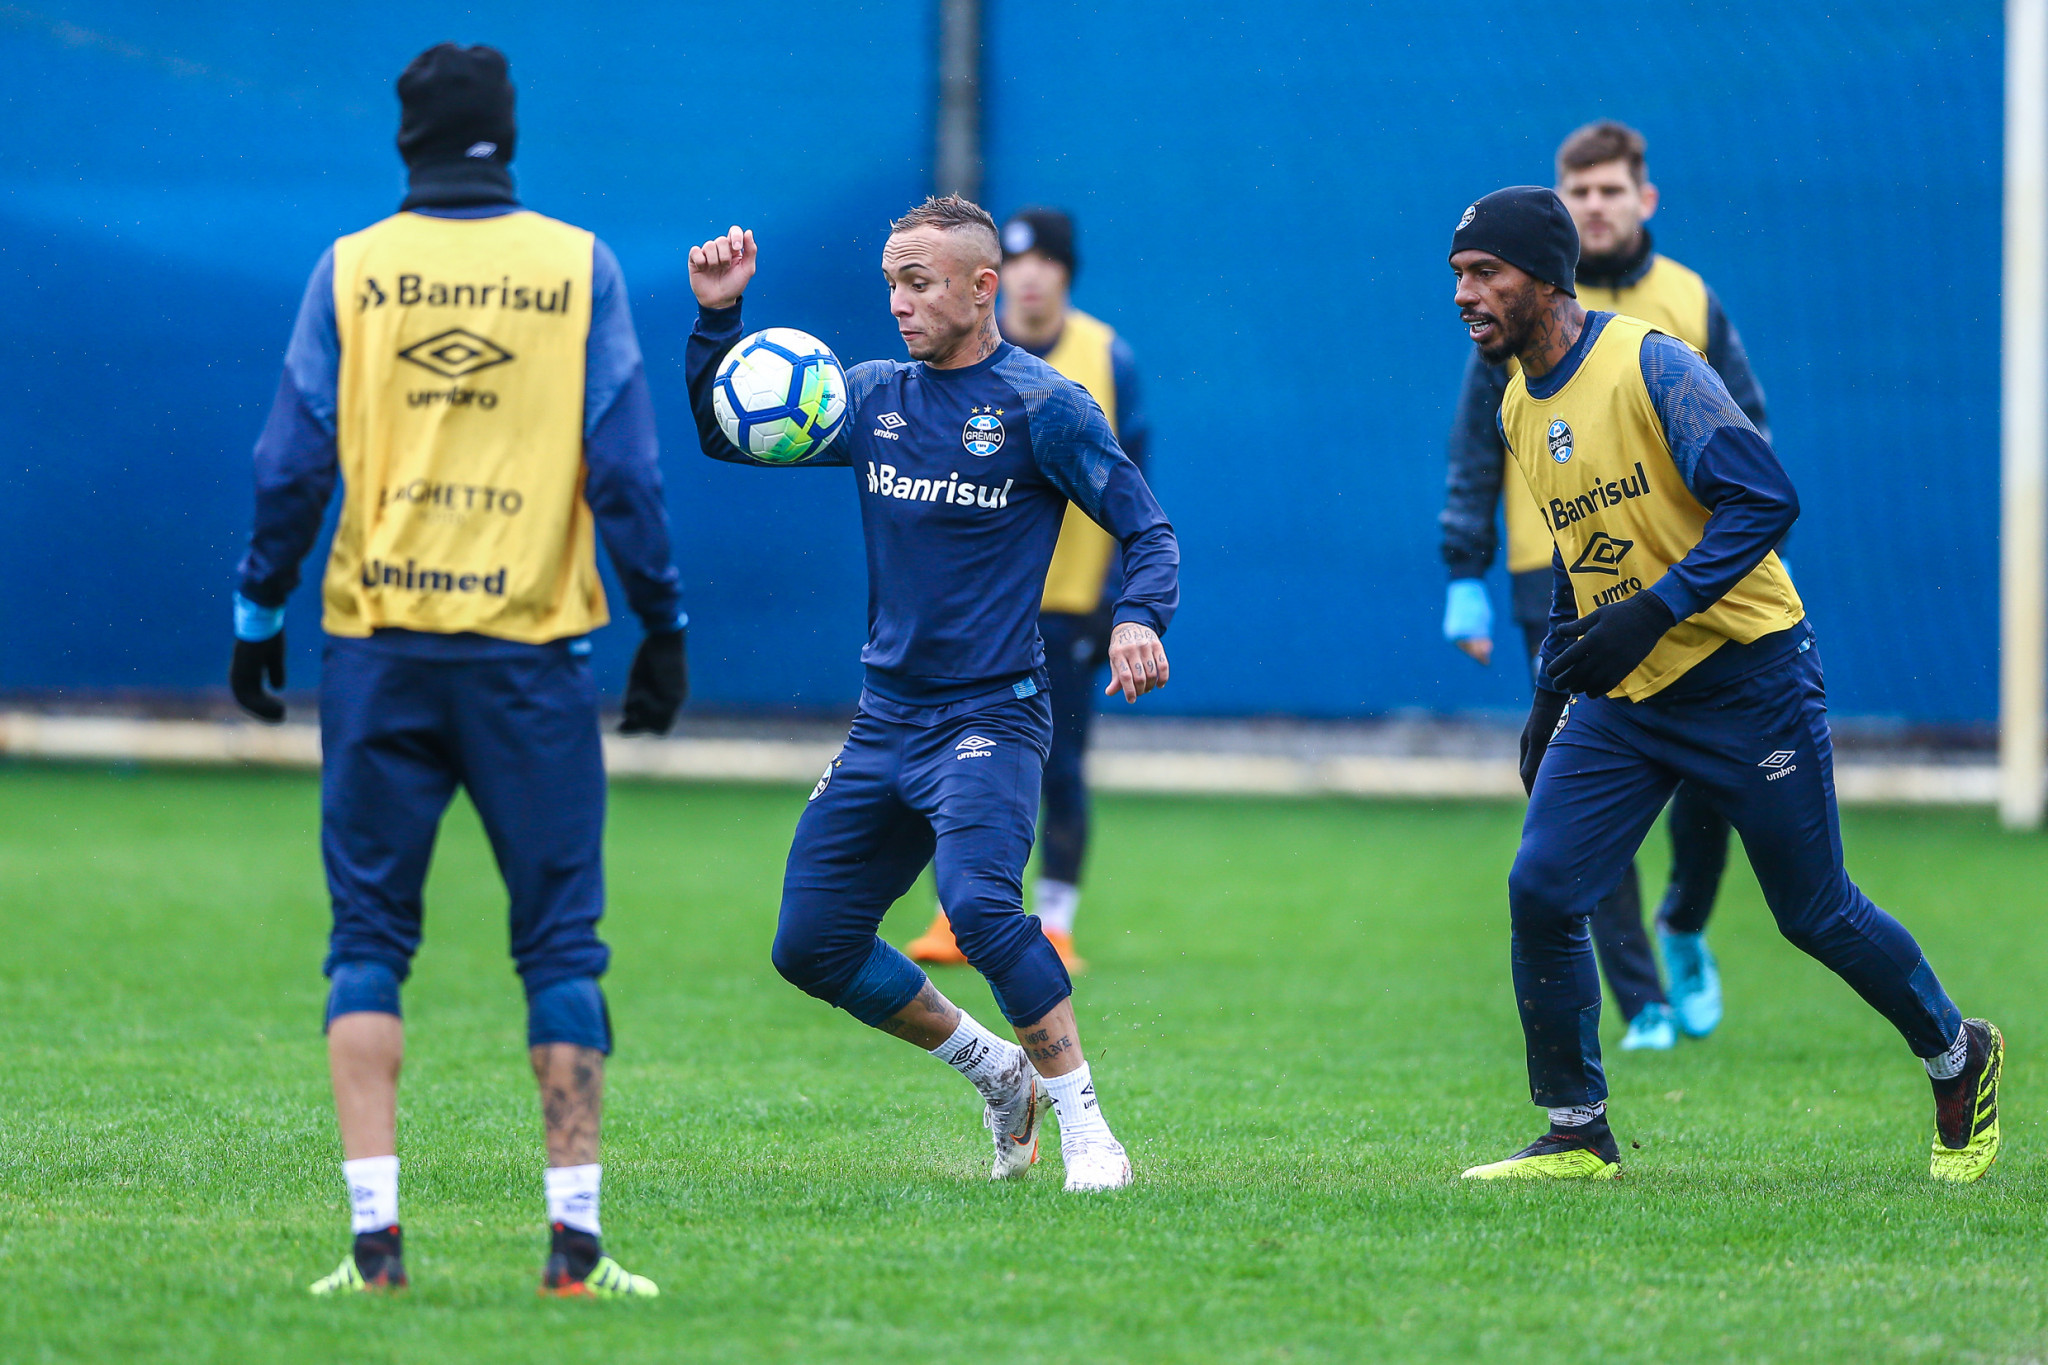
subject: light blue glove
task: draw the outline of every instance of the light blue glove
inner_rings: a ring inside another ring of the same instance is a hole
[[[1492,633],[1492,610],[1490,601],[1483,579],[1468,578],[1452,580],[1448,587],[1443,626],[1444,638],[1451,642],[1475,638],[1490,638]]]
[[[234,596],[234,635],[237,640],[258,642],[272,638],[283,628],[285,615],[284,607],[268,608],[258,605],[238,593]]]

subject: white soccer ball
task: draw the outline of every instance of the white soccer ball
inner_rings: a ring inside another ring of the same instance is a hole
[[[713,403],[723,433],[734,446],[756,460],[776,464],[798,464],[815,457],[838,435],[847,418],[847,386],[843,369],[830,348],[814,337],[792,328],[768,328],[744,337],[722,360],[714,382]]]

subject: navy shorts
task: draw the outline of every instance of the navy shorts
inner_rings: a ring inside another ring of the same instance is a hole
[[[606,795],[596,691],[587,666],[564,642],[460,659],[408,656],[376,641],[330,638],[324,653],[320,716],[323,748],[322,844],[334,919],[326,972],[343,962],[382,962],[403,981],[422,936],[422,889],[441,817],[458,786],[467,790],[481,818],[509,893],[511,952],[529,994],[561,980],[602,975],[610,953],[595,931],[603,910],[602,840]]]
[[[963,953],[989,982],[1006,1019],[1019,1024],[1037,1020],[1071,994],[1071,982],[1036,921],[1023,910],[1022,877],[1031,852],[1052,722],[1047,696],[1041,690],[924,727],[881,719],[864,709],[857,715],[843,749],[820,780],[797,826],[787,865],[774,957],[783,975],[813,995],[839,1003],[874,951],[877,928],[891,905],[909,890],[927,863],[934,864],[940,895]]]

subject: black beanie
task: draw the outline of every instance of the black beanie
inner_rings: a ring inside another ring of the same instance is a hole
[[[1067,213],[1056,209],[1040,207],[1027,207],[1012,215],[1003,227],[1000,237],[1004,260],[1033,251],[1067,267],[1070,283],[1079,270],[1073,220]]]
[[[1466,208],[1454,232],[1450,255],[1474,249],[1489,253],[1576,298],[1575,277],[1580,248],[1577,230],[1562,202],[1552,190],[1537,186],[1516,186],[1494,191]]]
[[[505,56],[495,48],[442,43],[418,55],[398,78],[397,91],[403,113],[396,145],[410,171],[413,190],[404,207],[474,202],[481,193],[510,199],[512,186],[509,169],[516,145],[515,94]]]

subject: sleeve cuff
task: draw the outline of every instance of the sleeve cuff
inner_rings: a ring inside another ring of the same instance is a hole
[[[698,328],[708,334],[740,330],[743,300],[725,308],[712,308],[700,304],[698,315]]]
[[[1674,625],[1685,620],[1705,607],[1706,603],[1697,606],[1689,604],[1690,593],[1668,573],[1646,590],[1656,596],[1672,614]]]
[[[1165,631],[1163,623],[1157,614],[1148,607],[1137,603],[1120,603],[1113,614],[1112,627],[1126,623],[1136,623],[1145,626],[1163,638]]]
[[[238,592],[234,598],[234,635],[237,640],[252,642],[267,640],[278,634],[284,626],[285,607],[265,607],[253,602]]]

